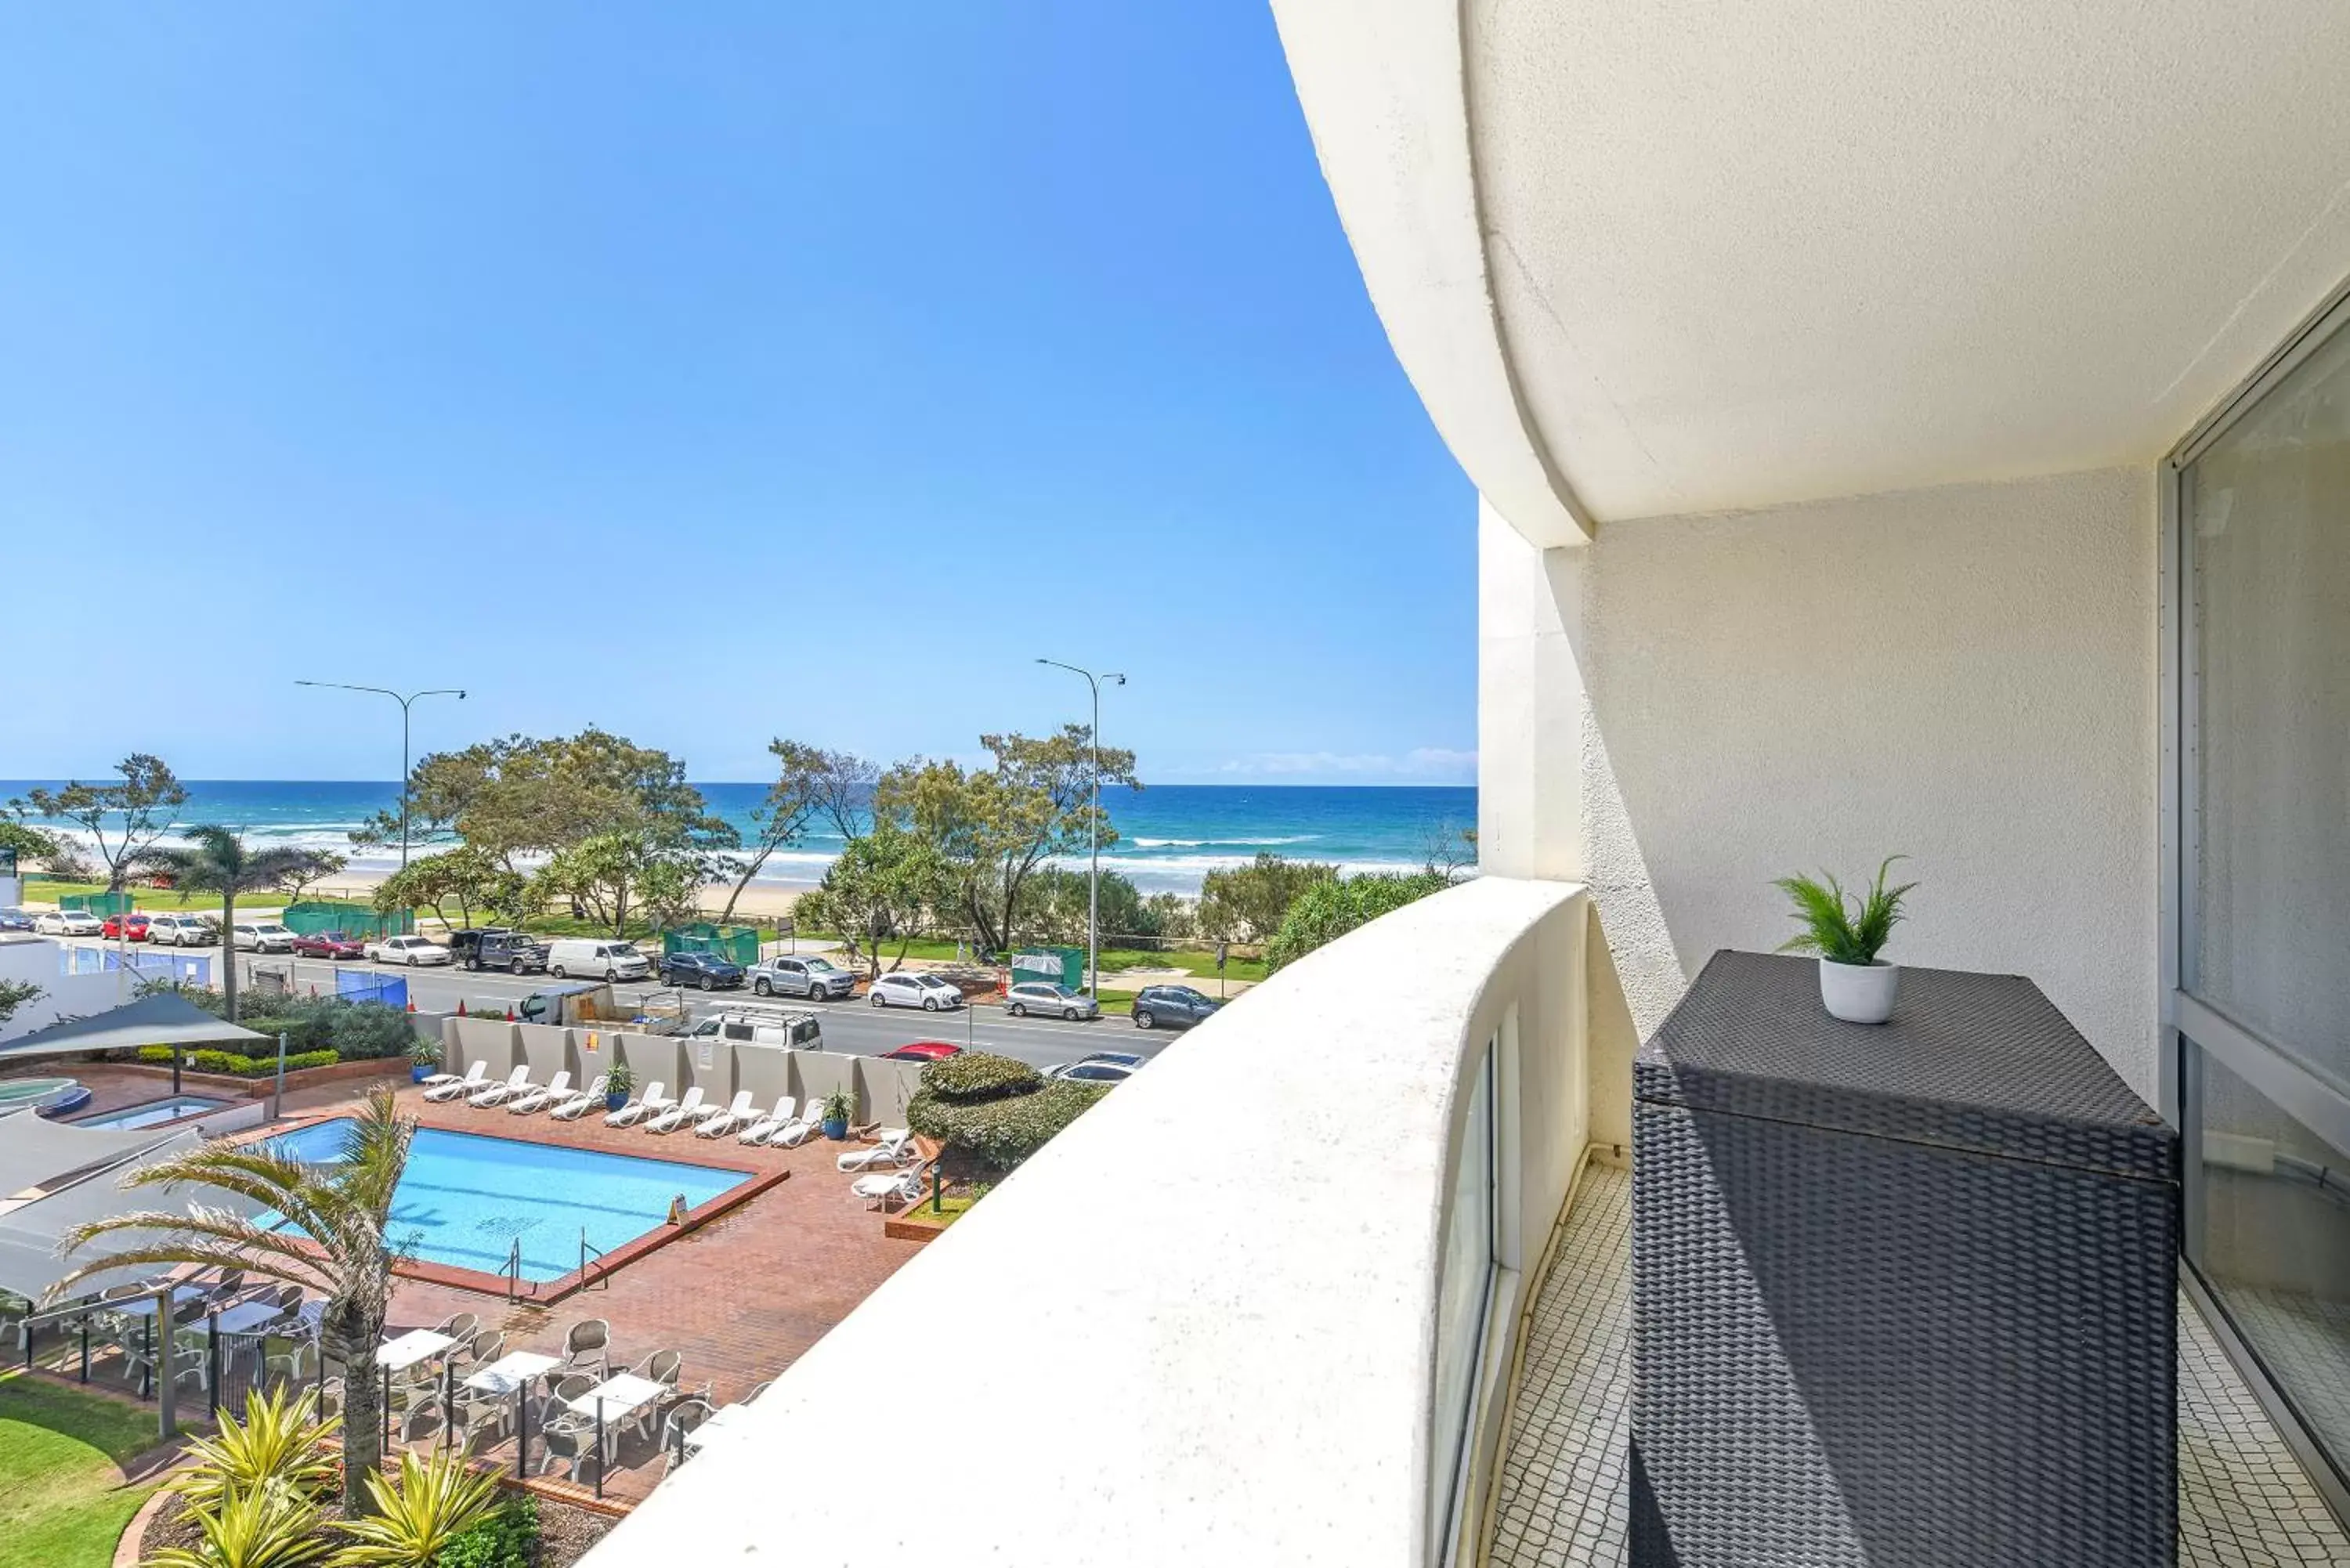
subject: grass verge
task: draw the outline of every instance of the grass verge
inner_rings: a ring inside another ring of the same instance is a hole
[[[0,1376],[0,1568],[107,1568],[122,1530],[154,1487],[121,1485],[119,1465],[158,1444],[155,1419],[149,1411],[11,1373]]]

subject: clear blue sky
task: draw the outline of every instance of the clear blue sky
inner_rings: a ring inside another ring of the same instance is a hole
[[[697,778],[758,778],[775,732],[876,754],[971,754],[979,732],[1082,717],[1083,684],[1029,662],[1037,653],[1131,672],[1104,723],[1154,782],[1466,782],[1473,746],[1473,497],[1392,359],[1323,184],[1266,7],[1216,5],[12,6],[0,31],[0,777],[90,774],[133,748],[161,752],[187,777],[390,778],[398,765],[391,705],[297,691],[294,677],[473,689],[464,705],[420,711],[419,748],[596,723],[684,755]],[[111,675],[99,650],[117,615],[136,673]]]

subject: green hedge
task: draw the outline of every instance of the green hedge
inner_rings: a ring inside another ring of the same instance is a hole
[[[920,1087],[941,1099],[957,1104],[973,1103],[1035,1092],[1045,1083],[1040,1073],[1029,1064],[1005,1056],[985,1053],[967,1052],[927,1064],[920,1073]]]
[[[405,1012],[377,1002],[352,1002],[332,996],[248,996],[248,1014],[240,1021],[243,1026],[266,1035],[286,1034],[289,1052],[332,1051],[339,1060],[371,1060],[404,1056],[415,1033]],[[180,993],[215,1016],[224,1016],[225,1002],[219,991],[187,989]]]
[[[991,1165],[1008,1168],[1026,1159],[1106,1094],[1108,1086],[1055,1080],[1026,1095],[975,1101],[952,1102],[926,1085],[908,1103],[908,1124],[915,1132],[938,1139]]]
[[[274,1075],[278,1065],[276,1055],[255,1057],[216,1050],[202,1049],[183,1054],[182,1064],[190,1071],[250,1077]],[[334,1050],[329,1049],[288,1054],[284,1064],[287,1071],[334,1064],[341,1059]],[[140,1061],[169,1064],[173,1054],[169,1046],[146,1046],[137,1052]]]
[[[530,1568],[539,1532],[536,1500],[525,1495],[511,1501],[488,1519],[453,1538],[432,1559],[433,1568]]]

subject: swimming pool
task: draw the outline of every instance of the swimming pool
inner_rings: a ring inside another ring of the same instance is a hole
[[[506,1270],[512,1243],[521,1241],[523,1281],[545,1282],[577,1270],[582,1230],[590,1247],[608,1252],[664,1224],[673,1198],[682,1196],[688,1207],[695,1207],[752,1179],[751,1172],[426,1127],[414,1134],[407,1168],[393,1197],[391,1240],[419,1260],[494,1275]],[[352,1119],[339,1116],[271,1139],[301,1159],[324,1162],[339,1158]]]
[[[138,1105],[97,1116],[77,1119],[72,1125],[84,1127],[128,1130],[157,1126],[228,1107],[231,1102],[205,1097],[182,1096]]]

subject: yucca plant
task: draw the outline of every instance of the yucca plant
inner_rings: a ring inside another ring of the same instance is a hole
[[[320,1513],[309,1501],[284,1486],[266,1483],[249,1491],[229,1487],[210,1502],[192,1505],[185,1517],[202,1532],[200,1547],[163,1547],[142,1560],[141,1568],[298,1568],[319,1560],[330,1550],[331,1541],[317,1532]]]
[[[243,1420],[224,1409],[216,1436],[190,1438],[189,1449],[196,1465],[172,1484],[194,1506],[216,1504],[228,1493],[250,1494],[272,1484],[312,1501],[335,1487],[338,1466],[321,1446],[338,1423],[316,1418],[316,1393],[307,1389],[290,1400],[282,1389],[249,1391]]]
[[[471,1470],[457,1450],[442,1449],[422,1461],[412,1452],[402,1452],[396,1483],[372,1472],[363,1478],[373,1501],[373,1516],[345,1521],[338,1526],[356,1542],[337,1553],[337,1567],[375,1565],[379,1568],[428,1568],[454,1540],[494,1515],[500,1505],[496,1475]]]
[[[1811,951],[1834,963],[1862,966],[1873,963],[1902,917],[1902,898],[1918,884],[1913,882],[1887,888],[1887,877],[1891,864],[1907,857],[1897,855],[1885,859],[1865,898],[1851,898],[1833,874],[1823,872],[1820,878],[1798,876],[1776,879],[1773,885],[1789,896],[1794,906],[1794,917],[1804,929],[1781,945],[1780,951]]]

